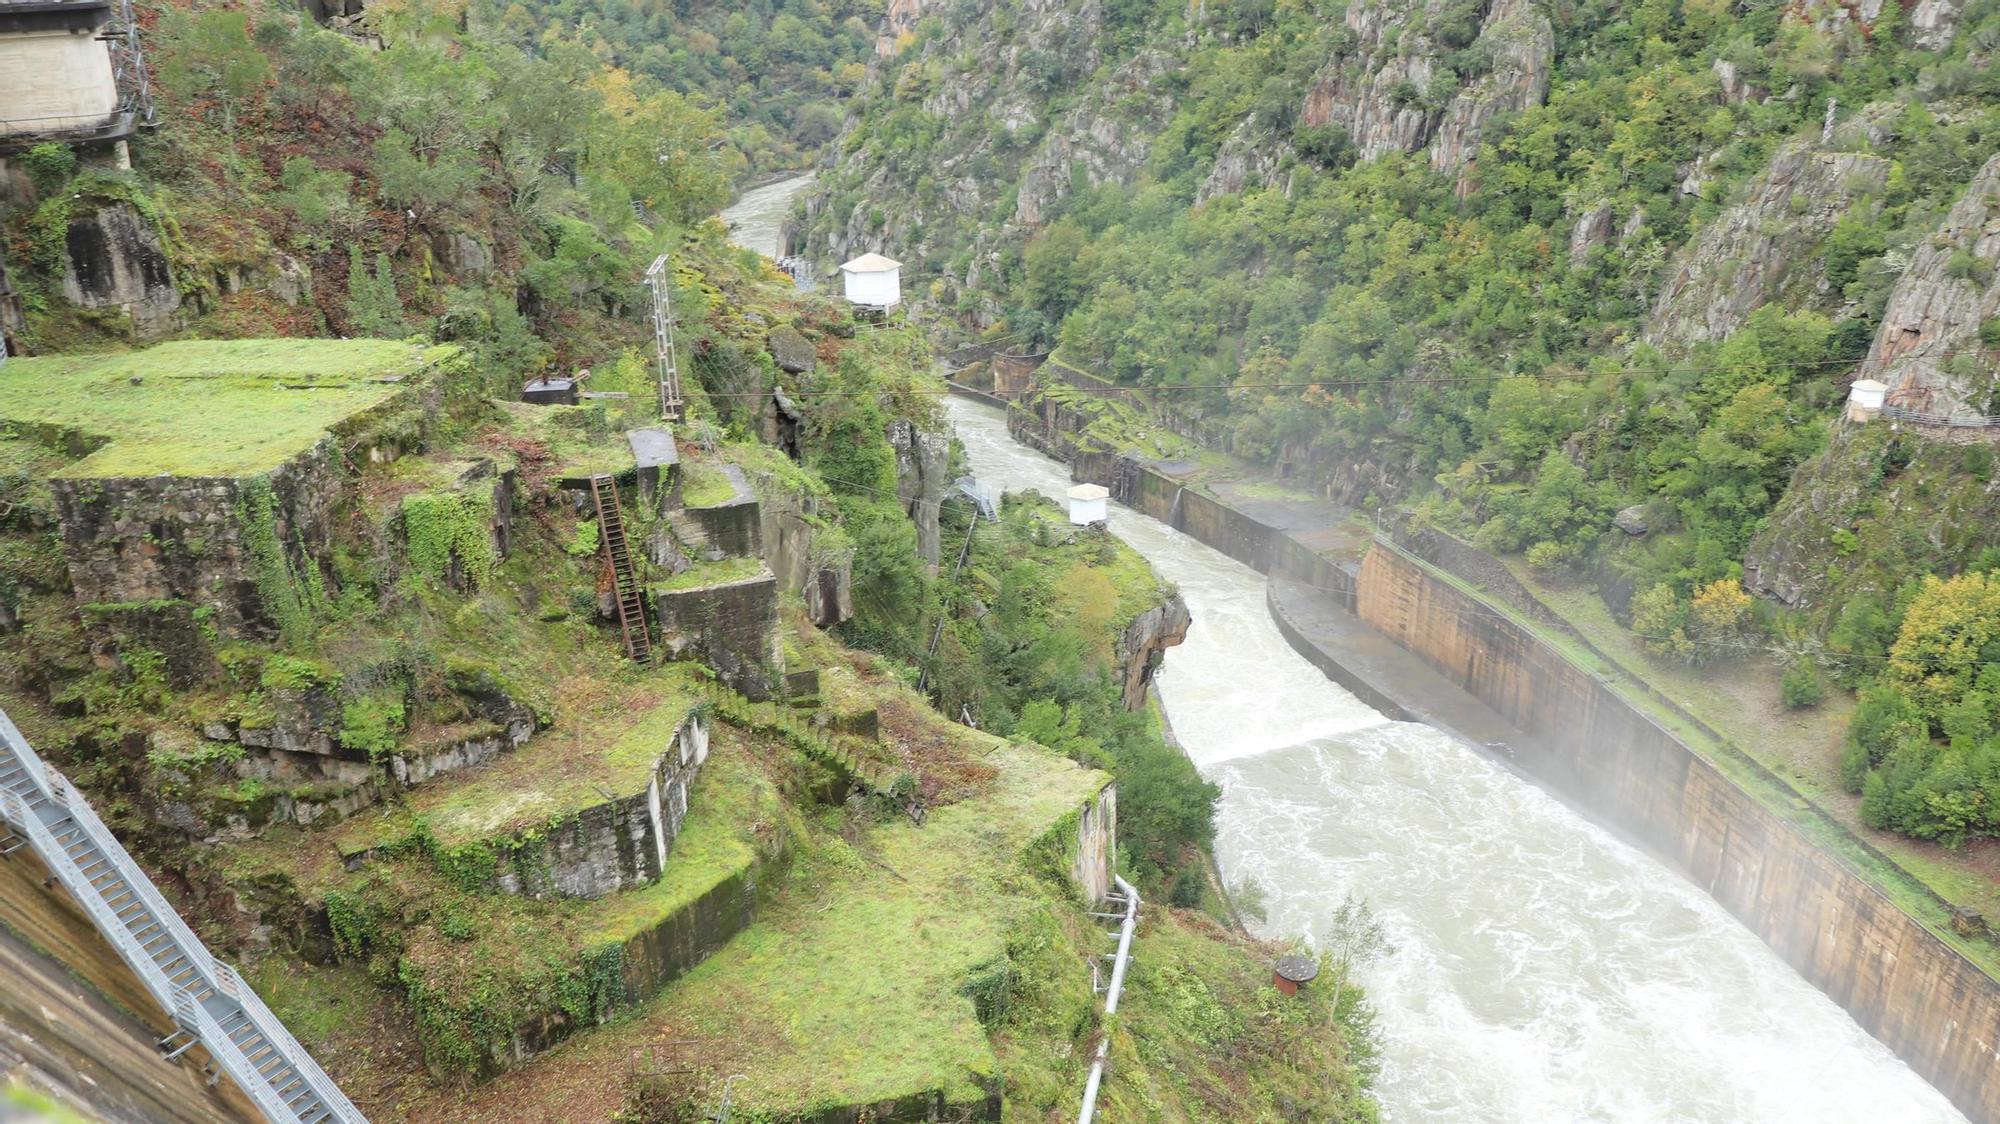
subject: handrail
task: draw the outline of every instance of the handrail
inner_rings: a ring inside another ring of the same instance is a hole
[[[0,709],[0,765],[11,765],[19,776],[0,787],[0,816],[27,842],[175,1024],[201,1044],[212,1059],[272,1121],[366,1123],[364,1117],[233,968],[213,956],[98,817],[82,793],[42,761],[4,711]],[[170,943],[157,956],[176,955],[194,974],[187,984],[178,984],[141,942],[133,923],[122,917],[57,835],[65,819],[89,849],[85,856],[101,859],[141,908],[133,920],[158,927]],[[284,1064],[258,1066],[222,1023],[238,1015]]]
[[[1126,907],[1111,981],[1108,988],[1104,1014],[1107,1019],[1114,1015],[1121,995],[1141,900],[1138,890],[1120,876],[1113,875],[1115,884],[1123,894]],[[1100,1039],[1093,1064],[1088,1075],[1078,1120],[1079,1124],[1091,1124],[1108,1056],[1110,1033],[1108,1028]]]

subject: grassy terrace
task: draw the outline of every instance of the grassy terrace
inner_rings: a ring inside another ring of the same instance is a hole
[[[1642,676],[1620,658],[1606,659],[1571,636],[1530,619],[1506,602],[1440,568],[1424,564],[1433,574],[1472,595],[1554,648],[1572,663],[1597,678],[1636,709],[1654,719],[1750,795],[1866,879],[1896,905],[1988,973],[2000,977],[2000,947],[1955,932],[1944,897],[1971,889],[1969,880],[1955,877],[1941,884],[1928,879],[1940,868],[1936,860],[1905,865],[1905,856],[1919,849],[1870,831],[1866,842],[1853,826],[1851,811],[1844,821],[1832,808],[1822,785],[1796,783],[1797,774],[1790,760],[1762,760],[1734,740],[1723,741],[1682,717],[1648,691],[1648,683],[1666,684],[1670,696],[1681,702],[1703,696],[1688,684],[1675,684],[1656,675],[1650,665]],[[1711,714],[1723,714],[1728,704],[1710,703],[1688,709],[1713,725]],[[1751,745],[1765,744],[1761,735],[1744,740]],[[1600,638],[1595,631],[1585,631],[1596,644]],[[1720,730],[1738,724],[1726,718]]]
[[[443,1009],[531,1019],[560,1007],[562,990],[610,949],[626,947],[726,883],[750,878],[791,814],[759,760],[772,751],[749,743],[739,731],[720,725],[711,744],[711,756],[691,794],[690,809],[661,880],[649,886],[593,900],[541,900],[465,891],[415,857],[370,865],[364,872],[341,876],[339,889],[364,899],[397,903],[401,937],[399,969]],[[455,1100],[457,1086],[433,1087],[412,1079],[422,1064],[409,1011],[387,990],[374,984],[361,964],[315,968],[275,955],[264,960],[253,983],[281,1017],[376,1118],[404,1118],[412,1093],[421,1100]],[[440,1110],[440,1119],[461,1119],[450,1110]],[[520,1119],[503,1112],[494,1119]]]
[[[0,369],[0,421],[70,428],[104,444],[60,472],[69,477],[154,476],[229,477],[268,471],[311,446],[332,427],[397,395],[407,379],[456,354],[457,349],[378,340],[240,340],[175,342],[132,353],[16,359]]]
[[[548,449],[547,474],[555,480],[585,480],[596,475],[620,475],[635,471],[635,461],[624,435],[630,410],[629,404],[608,405],[598,402],[580,406],[536,405],[517,402],[497,403],[508,419],[507,432],[528,438]]]
[[[413,1119],[538,1118],[537,1111],[604,1119],[620,1105],[620,1091],[604,1074],[627,1071],[635,1055],[666,1067],[693,1066],[706,1073],[747,1075],[732,1087],[736,1110],[755,1120],[936,1090],[955,1102],[977,1100],[1000,1065],[964,985],[1007,952],[1009,930],[1027,910],[1047,909],[1044,885],[1022,871],[1021,854],[1067,819],[1109,779],[1042,750],[975,734],[993,778],[974,796],[934,811],[922,828],[899,817],[876,823],[851,843],[834,834],[815,839],[786,887],[752,927],[659,996],[599,1032],[570,1042],[492,1081],[411,1109]]]
[[[445,777],[414,790],[391,814],[359,816],[334,832],[342,849],[356,849],[404,838],[422,821],[441,845],[453,846],[478,840],[500,838],[642,790],[657,760],[667,752],[677,726],[702,697],[695,674],[683,666],[671,666],[648,675],[643,694],[604,714],[538,735],[525,746],[467,774]]]
[[[652,588],[658,592],[676,592],[746,581],[766,573],[762,559],[754,557],[737,557],[697,565],[652,584]]]

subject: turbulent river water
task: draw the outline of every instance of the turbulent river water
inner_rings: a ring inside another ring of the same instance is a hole
[[[805,174],[764,185],[747,191],[720,214],[736,244],[774,258],[778,256],[780,230],[794,197],[812,181],[812,174]]]
[[[1379,1014],[1385,1056],[1377,1091],[1391,1123],[1926,1124],[1964,1119],[1947,1101],[1692,884],[1472,747],[1425,725],[1388,721],[1294,654],[1266,615],[1261,575],[1146,516],[1115,507],[1111,527],[1181,589],[1195,620],[1185,643],[1169,652],[1157,688],[1176,733],[1202,772],[1222,786],[1217,855],[1228,880],[1254,879],[1266,889],[1265,935],[1312,932],[1350,892],[1367,900],[1388,931],[1393,948],[1361,972]],[[954,398],[949,412],[983,485],[1060,496],[1069,483],[1064,468],[1009,439],[999,410]]]

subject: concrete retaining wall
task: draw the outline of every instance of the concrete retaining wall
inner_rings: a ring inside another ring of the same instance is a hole
[[[1534,737],[1532,744],[1516,747],[1516,762],[1671,860],[1805,976],[1976,1121],[2000,1120],[2000,985],[1838,861],[1761,805],[1684,744],[1521,626],[1492,612],[1476,598],[1394,552],[1376,548],[1363,563],[1358,591],[1359,614]]]
[[[1512,748],[1514,763],[1678,866],[1802,974],[1979,1124],[2000,1123],[2000,984],[1665,730],[1521,626],[1485,607],[1477,598],[1389,550],[1372,549],[1355,576],[1274,528],[1149,467],[1080,452],[1066,442],[1071,419],[1047,416],[1043,411],[1009,410],[1016,439],[1071,462],[1073,477],[1110,486],[1122,475],[1119,500],[1270,576],[1318,587],[1529,735]],[[1319,649],[1281,614],[1273,614],[1288,641],[1337,681],[1348,682],[1338,654]],[[1386,697],[1370,686],[1364,700]]]

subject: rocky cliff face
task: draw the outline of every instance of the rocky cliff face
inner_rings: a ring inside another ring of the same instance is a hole
[[[888,436],[897,458],[897,498],[916,525],[918,551],[934,571],[940,557],[940,506],[947,491],[951,440],[950,432],[927,432],[902,418],[890,424]]]
[[[1127,710],[1135,710],[1144,705],[1148,688],[1168,648],[1183,643],[1191,623],[1191,614],[1180,595],[1176,592],[1165,602],[1134,619],[1120,636],[1116,652],[1123,668],[1123,701]]]
[[[1040,226],[1077,183],[1127,182],[1138,173],[1173,106],[1158,80],[1178,62],[1164,50],[1142,50],[1121,60],[1107,60],[1101,46],[1102,12],[1096,3],[1029,0],[1017,7],[993,5],[966,14],[948,33],[885,65],[882,81],[869,96],[879,102],[849,121],[814,194],[806,200],[805,256],[825,269],[859,253],[879,249],[929,274],[943,296],[977,289],[998,265],[1000,247]],[[908,0],[899,0],[885,28],[922,13]],[[932,138],[908,153],[910,122]],[[877,118],[882,102],[895,128]]]
[[[1935,233],[1917,244],[1909,265],[1891,291],[1875,341],[1857,377],[1874,378],[1890,386],[1888,404],[1926,413],[1960,415],[1993,413],[1995,364],[1977,336],[1982,323],[2000,314],[2000,155],[1987,161]]]
[[[62,292],[70,303],[89,309],[122,308],[130,315],[135,335],[141,339],[159,338],[175,328],[182,300],[173,278],[171,263],[153,226],[129,202],[113,201],[73,214],[66,233]]]
[[[1539,104],[1546,95],[1555,44],[1551,23],[1526,0],[1497,0],[1483,9],[1475,38],[1469,44],[1457,41],[1464,33],[1446,2],[1433,0],[1418,6],[1369,0],[1349,6],[1344,23],[1353,36],[1353,46],[1329,61],[1309,87],[1300,122],[1309,127],[1332,125],[1343,129],[1363,160],[1427,148],[1432,169],[1461,175],[1460,194],[1469,188],[1468,171],[1485,129],[1497,115]],[[1491,60],[1486,72],[1459,74],[1450,63]],[[1466,45],[1472,48],[1461,57],[1453,53]]]
[[[1824,238],[1859,199],[1881,194],[1891,164],[1884,158],[1849,149],[1867,144],[1872,126],[1866,120],[1839,131],[1829,145],[1802,139],[1781,147],[1764,172],[1749,183],[1741,200],[1726,208],[1682,252],[1655,303],[1645,336],[1656,344],[1680,346],[1727,337],[1757,308],[1777,299],[1792,307],[1818,305],[1835,308],[1842,299],[1828,281],[1825,258],[1819,251]],[[1588,235],[1599,240],[1609,235],[1609,211],[1590,214],[1578,230],[1594,224]],[[1574,237],[1571,257],[1578,258]]]

